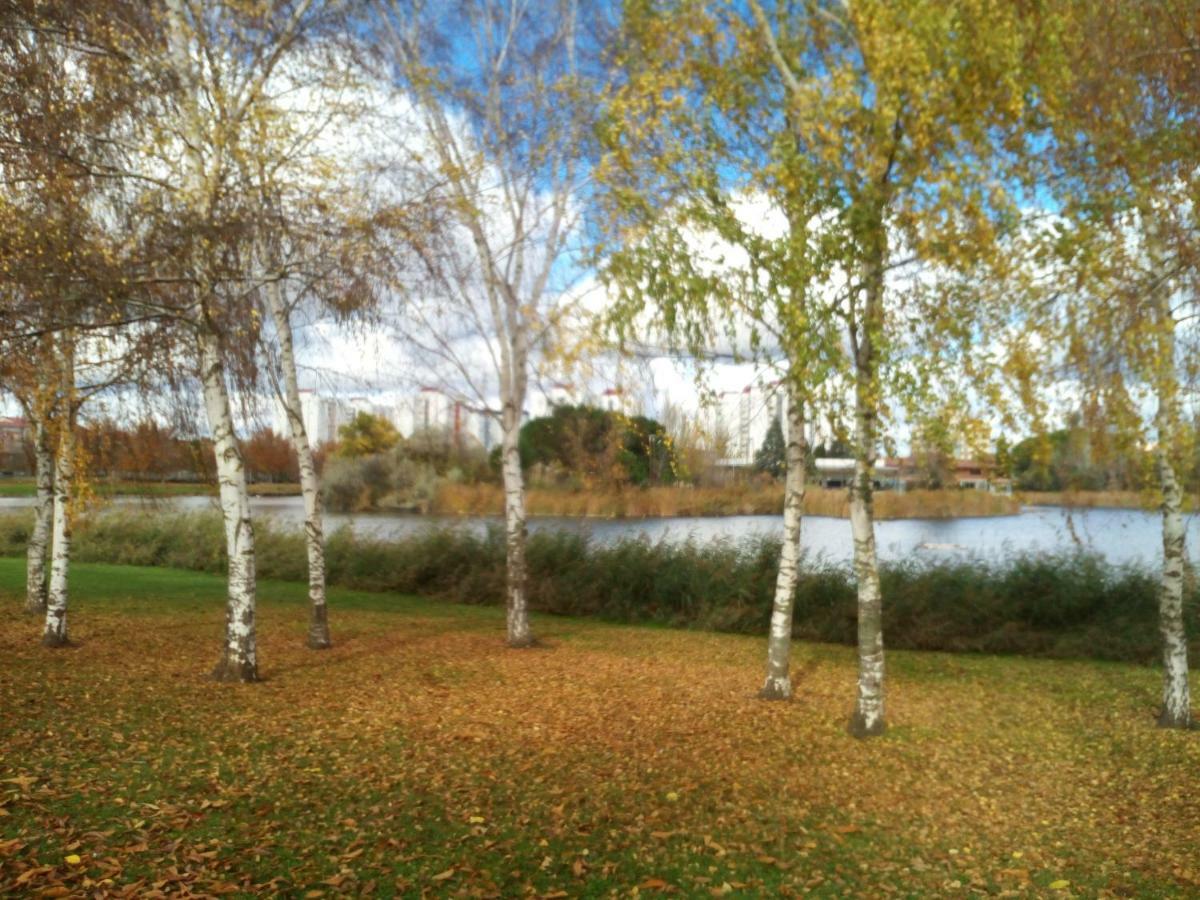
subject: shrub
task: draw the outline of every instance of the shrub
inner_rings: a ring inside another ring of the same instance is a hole
[[[1143,567],[1112,567],[1096,556],[1026,554],[1003,562],[976,560],[883,565],[881,572],[886,640],[888,647],[1107,659],[1149,663],[1158,659],[1157,576]],[[777,538],[672,543],[632,537],[601,545],[575,532],[543,531],[530,535],[528,549],[530,607],[547,613],[764,635],[770,615],[779,550]],[[425,595],[460,603],[499,604],[505,601],[505,548],[502,530],[495,526],[482,533],[466,528],[431,528],[398,541],[362,537],[343,527],[327,537],[328,583],[365,590]],[[217,513],[148,515],[120,510],[86,516],[75,531],[74,558],[79,561],[176,567],[211,572],[225,569],[224,536]],[[802,567],[796,596],[794,634],[806,640],[851,644],[856,640],[855,584],[849,567],[809,558]],[[302,534],[264,520],[255,524],[260,577],[303,581],[306,563]],[[0,555],[24,555],[32,515],[0,516]],[[1196,651],[1200,651],[1200,599],[1193,584],[1186,598],[1185,613]]]

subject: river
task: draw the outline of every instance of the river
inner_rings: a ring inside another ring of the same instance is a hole
[[[1100,553],[1112,563],[1156,563],[1161,557],[1160,517],[1157,513],[1122,509],[1067,510],[1060,507],[1031,507],[1014,516],[949,519],[907,519],[877,523],[878,554],[884,560],[951,558],[968,555],[996,560],[1026,551],[1051,552],[1069,551],[1077,545],[1071,531],[1086,549]],[[778,535],[782,529],[780,516],[726,516],[631,519],[586,519],[555,517],[530,517],[530,530],[564,530],[589,534],[595,541],[606,542],[627,536],[644,537],[652,541],[736,539],[754,535]],[[329,514],[327,518],[327,532],[345,525],[366,536],[394,539],[431,527],[461,527],[481,532],[491,523],[499,525],[499,518],[423,516],[387,513]],[[807,555],[835,562],[847,561],[851,552],[850,523],[845,519],[811,516],[805,518],[802,535]],[[216,509],[215,497],[196,496],[161,499],[117,498],[113,505],[145,509],[149,514]],[[252,505],[255,516],[270,518],[281,527],[300,527],[303,517],[301,497],[254,497]],[[0,509],[29,507],[32,498],[0,498]],[[1200,539],[1200,518],[1187,516],[1190,546]]]

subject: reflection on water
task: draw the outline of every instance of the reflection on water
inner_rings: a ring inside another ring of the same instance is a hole
[[[1157,513],[1114,509],[1066,510],[1054,507],[1029,507],[1017,516],[939,520],[914,519],[879,522],[876,529],[880,557],[887,560],[943,558],[970,555],[994,559],[1025,551],[1052,552],[1070,550],[1075,546],[1067,520],[1086,549],[1100,553],[1113,563],[1156,562],[1161,554],[1160,518]],[[728,516],[610,520],[554,517],[531,517],[529,530],[562,530],[590,534],[593,540],[604,542],[635,534],[656,541],[736,539],[752,535],[779,535],[783,529],[780,516]],[[431,527],[458,526],[482,533],[490,523],[499,526],[500,518],[423,516],[384,513],[330,514],[326,516],[327,532],[348,525],[361,535],[392,539]],[[822,517],[805,517],[802,538],[808,555],[832,561],[846,561],[852,552],[848,520]],[[299,527],[304,517],[301,497],[255,497],[251,504],[256,515],[270,518],[279,525]],[[150,513],[218,508],[214,497],[184,497],[153,499],[122,497],[111,502],[119,506],[136,506]],[[0,509],[30,506],[33,498],[0,498]],[[1193,515],[1188,517],[1189,540],[1200,538],[1200,524]]]

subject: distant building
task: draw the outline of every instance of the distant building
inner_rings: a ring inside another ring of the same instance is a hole
[[[851,458],[816,458],[814,462],[817,483],[823,488],[844,488],[849,487],[854,478],[855,460]],[[873,472],[873,487],[877,489],[894,489],[903,490],[905,485],[904,474],[896,460],[885,460],[876,463]]]
[[[914,456],[899,458],[888,458],[877,461],[874,470],[873,484],[877,488],[903,491],[921,485],[927,477],[927,473],[918,465]],[[961,489],[990,490],[992,486],[992,475],[995,469],[994,463],[988,460],[957,459],[949,466],[954,485]],[[814,462],[818,483],[823,487],[831,488],[848,487],[853,477],[854,463],[853,458],[818,458]]]
[[[28,447],[32,439],[31,429],[27,419],[12,417],[0,417],[0,475],[19,475],[29,474],[30,470]]]
[[[300,390],[301,415],[310,443],[315,446],[336,441],[338,436],[338,428],[349,420],[336,399],[322,396],[311,390]],[[278,433],[286,436],[290,434],[290,426],[284,404],[276,399],[274,415],[274,430]]]
[[[410,402],[411,413],[404,417],[409,428],[398,425],[402,434],[409,436],[420,431],[446,432],[457,446],[466,442],[477,442],[484,450],[490,450],[499,440],[499,428],[493,414],[466,403],[439,388],[426,386],[422,388]]]
[[[485,450],[492,450],[501,440],[500,422],[492,412],[461,400],[452,393],[435,386],[423,386],[415,393],[386,405],[363,395],[342,399],[323,396],[312,390],[301,390],[301,413],[311,441],[315,444],[337,441],[339,429],[360,412],[386,419],[406,438],[423,431],[445,432],[455,441],[475,441]],[[554,383],[546,390],[532,390],[523,413],[523,421],[548,415],[558,406],[587,403],[631,415],[635,412],[635,404],[622,388],[609,388],[596,397],[581,398],[573,384]],[[283,434],[288,434],[288,423],[283,404],[276,401],[274,429]]]
[[[720,394],[713,415],[713,432],[724,437],[727,442],[725,454],[718,464],[727,467],[736,468],[752,466],[757,452],[761,447],[773,422],[779,421],[786,435],[787,397],[779,381],[766,384],[751,383],[739,391],[728,391]],[[810,443],[812,437],[810,425]]]

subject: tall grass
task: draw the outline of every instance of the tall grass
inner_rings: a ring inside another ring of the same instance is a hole
[[[1158,658],[1157,575],[1139,567],[1114,567],[1091,555],[1026,555],[1003,561],[974,560],[884,565],[882,572],[886,639],[890,647],[1152,662]],[[765,635],[769,619],[779,548],[778,540],[756,538],[734,541],[671,543],[632,538],[601,545],[575,533],[537,532],[529,538],[530,603],[536,611],[591,616],[617,621]],[[504,596],[504,541],[498,529],[481,534],[462,529],[431,529],[397,542],[365,538],[343,528],[329,536],[327,554],[329,583],[352,588],[430,596],[458,603],[501,604]],[[87,517],[76,531],[75,556],[78,561],[161,566],[221,573],[225,566],[222,529],[215,513],[148,516],[115,510]],[[810,559],[803,566],[796,597],[794,634],[809,640],[853,644],[856,635],[854,581],[848,567]],[[306,576],[303,536],[262,523],[256,525],[259,574],[266,579],[303,580]],[[0,516],[0,555],[22,555],[31,525],[31,516]],[[1200,598],[1193,584],[1185,601],[1188,628],[1200,653]]]
[[[1073,491],[1019,492],[1018,498],[1023,504],[1067,507],[1072,508],[1101,508],[1157,510],[1162,500],[1156,491]],[[1184,511],[1192,511],[1196,509],[1195,496],[1184,496]]]
[[[527,491],[527,512],[532,515],[615,518],[745,515],[781,515],[783,500],[783,486],[750,484],[721,487],[695,487],[679,486],[583,491],[532,488]],[[876,495],[876,516],[881,519],[918,518],[949,518],[1002,515],[1019,513],[1020,503],[1014,498],[981,491],[917,490],[901,493],[880,490]],[[503,509],[502,488],[487,484],[444,484],[439,485],[429,511],[445,515],[500,515]],[[848,496],[844,490],[813,488],[806,492],[805,512],[812,516],[848,517]]]

